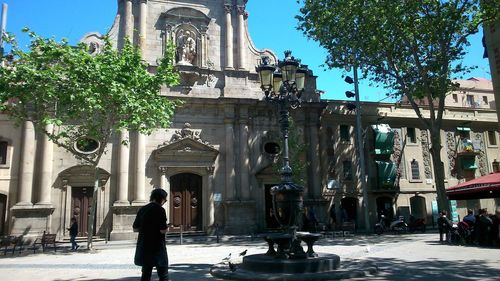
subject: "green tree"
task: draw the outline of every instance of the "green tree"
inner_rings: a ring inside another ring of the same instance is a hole
[[[36,130],[47,135],[50,140],[90,166],[95,170],[94,201],[91,208],[88,245],[92,248],[93,221],[96,207],[98,170],[99,162],[113,136],[125,129],[147,134],[158,128],[167,128],[179,102],[160,95],[161,86],[174,86],[180,78],[173,65],[174,51],[173,45],[168,47],[154,74],[148,72],[148,65],[143,61],[139,50],[127,41],[122,50],[116,50],[106,37],[101,51],[91,54],[86,44],[69,45],[67,41],[57,42],[53,39],[43,38],[25,28],[31,40],[28,52],[20,48],[12,35],[4,37],[11,46],[11,51],[2,58],[4,67],[0,67],[0,112],[6,114],[18,124],[27,121],[32,122]],[[94,153],[81,153],[85,148],[95,149]]]
[[[303,5],[297,18],[299,22],[298,27],[308,37],[319,42],[328,52],[326,63],[329,68],[342,68],[348,65],[359,66],[366,70],[369,80],[383,85],[397,95],[406,96],[424,128],[429,131],[432,158],[439,208],[445,210],[451,209],[445,193],[444,178],[444,168],[440,154],[442,148],[440,134],[443,121],[444,102],[447,94],[458,86],[453,80],[470,71],[472,67],[463,65],[462,60],[469,45],[468,37],[477,32],[480,25],[499,18],[500,8],[500,0],[403,0],[399,1],[389,0],[299,0]],[[422,108],[416,103],[420,100],[426,100],[428,104],[425,108],[429,114],[424,114]]]

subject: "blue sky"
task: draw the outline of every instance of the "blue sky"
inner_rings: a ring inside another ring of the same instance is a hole
[[[262,7],[264,0],[249,0],[247,5],[249,29],[252,39],[257,48],[268,48],[274,50],[281,59],[285,50],[290,49],[295,57],[299,58],[313,70],[318,77],[317,88],[327,92],[321,98],[330,99],[345,99],[344,92],[353,88],[342,81],[342,70],[325,70],[322,66],[327,53],[315,42],[304,37],[301,32],[296,30],[297,23],[294,17],[298,13],[300,5],[294,0],[265,0],[265,8]],[[8,32],[16,34],[20,40],[21,44],[26,45],[27,41],[20,32],[23,27],[29,27],[40,35],[47,37],[55,36],[55,39],[68,38],[71,43],[76,43],[85,33],[97,31],[105,34],[113,22],[117,7],[117,0],[112,0],[0,0],[0,2],[9,4],[7,27]],[[477,34],[470,38],[471,44],[464,62],[467,65],[479,67],[468,76],[482,77],[491,79],[487,59],[482,59],[483,49],[481,43],[481,35]],[[369,87],[367,83],[362,81],[360,87],[360,96],[362,100],[377,101],[384,99],[386,91],[380,87]]]

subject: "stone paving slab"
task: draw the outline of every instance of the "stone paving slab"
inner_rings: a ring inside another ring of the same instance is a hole
[[[369,280],[500,280],[500,250],[474,247],[443,245],[436,243],[437,234],[428,234],[406,235],[358,236],[334,239],[329,238],[320,240],[314,251],[338,254],[345,263],[360,261],[374,262],[380,271]],[[42,281],[105,280],[139,280],[140,268],[132,264],[136,244],[132,241],[112,241],[107,244],[101,243],[96,245],[97,250],[93,253],[83,251],[71,252],[64,249],[56,253],[50,252],[13,256],[0,254],[0,281],[11,281],[38,280]],[[170,278],[174,281],[216,280],[209,274],[210,266],[221,262],[230,252],[238,264],[238,254],[246,249],[248,255],[267,252],[267,244],[261,240],[242,239],[238,241],[228,241],[218,244],[211,242],[181,245],[169,243],[167,246],[170,264]],[[354,280],[368,280],[364,278]]]

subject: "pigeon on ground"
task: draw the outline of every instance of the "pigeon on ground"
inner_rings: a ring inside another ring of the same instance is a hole
[[[236,271],[237,268],[236,265],[232,264],[234,263],[229,262],[228,265],[229,263],[229,267],[231,271],[232,272]]]
[[[226,257],[221,260],[223,261],[229,261],[231,258],[231,253],[228,253],[230,254]]]
[[[240,253],[239,256],[245,256],[247,253],[247,249],[246,249]]]

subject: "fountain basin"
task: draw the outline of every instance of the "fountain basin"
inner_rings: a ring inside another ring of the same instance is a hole
[[[299,259],[278,259],[272,256],[261,254],[257,254],[244,257],[241,265],[241,269],[249,271],[269,273],[313,273],[333,271],[339,267],[340,263],[340,256],[333,254],[328,254],[320,253],[317,257],[313,258]]]

